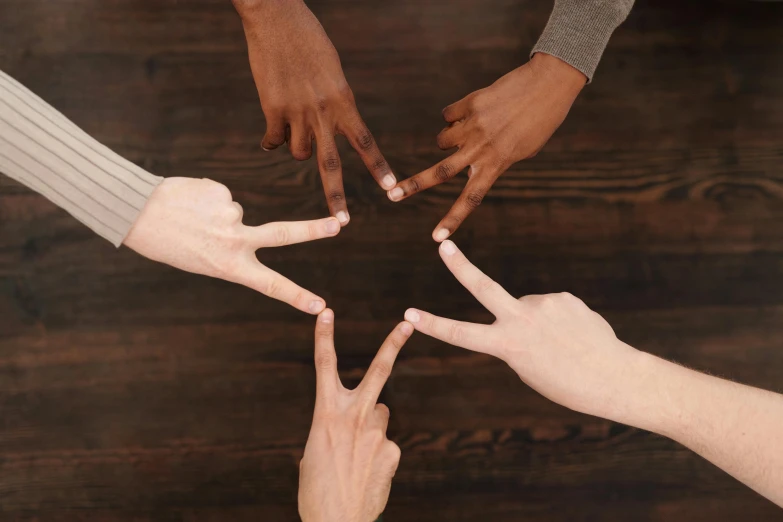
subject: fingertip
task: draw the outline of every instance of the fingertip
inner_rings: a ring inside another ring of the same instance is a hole
[[[319,298],[311,300],[308,306],[309,312],[313,314],[318,314],[322,312],[325,307],[325,302]]]
[[[440,244],[439,250],[446,256],[451,256],[455,254],[458,250],[454,242],[450,240],[445,240]]]
[[[432,236],[435,241],[440,243],[449,237],[450,233],[448,229],[442,227],[437,229],[433,232]]]
[[[334,312],[330,309],[327,308],[321,312],[318,316],[318,322],[325,324],[329,324],[333,323],[334,319]]]
[[[408,337],[413,334],[414,329],[413,325],[406,321],[400,324],[400,331],[407,337]]]
[[[348,224],[350,220],[350,218],[349,214],[345,211],[342,210],[337,212],[335,216],[341,226],[344,226]]]
[[[421,319],[421,315],[419,311],[413,308],[406,310],[404,316],[405,320],[411,323],[418,323]]]
[[[387,189],[392,189],[396,184],[396,179],[394,175],[390,173],[391,174],[386,174],[382,179],[382,186]]]
[[[390,200],[395,202],[400,200],[403,196],[404,195],[404,191],[401,187],[397,187],[387,192],[387,195]]]
[[[328,236],[333,236],[338,234],[341,229],[341,225],[339,221],[336,217],[330,217],[325,220],[325,230]]]

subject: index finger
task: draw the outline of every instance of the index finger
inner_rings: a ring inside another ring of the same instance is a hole
[[[396,183],[396,179],[391,168],[381,152],[372,134],[358,113],[354,114],[353,121],[342,131],[348,139],[351,145],[356,151],[374,178],[381,187],[387,190],[392,189]]]
[[[474,173],[468,180],[462,192],[447,214],[441,221],[435,229],[432,235],[434,240],[440,242],[447,238],[456,231],[459,227],[476,208],[482,203],[483,199],[489,191],[494,181],[497,177],[488,173],[482,172],[476,172],[476,165],[473,166]]]
[[[343,184],[342,168],[337,146],[331,131],[322,131],[317,134],[317,160],[324,190],[331,215],[337,218],[342,226],[347,225],[350,219],[348,212]]]
[[[337,389],[340,382],[337,367],[337,360],[334,342],[334,312],[330,309],[325,309],[317,318],[315,330],[315,347],[314,358],[316,373],[316,393],[317,401],[331,398]]]
[[[255,227],[243,227],[252,246],[259,248],[284,246],[299,243],[317,240],[337,235],[341,229],[337,218],[331,217],[317,220],[290,222],[274,222]]]
[[[439,251],[444,262],[460,283],[488,310],[498,318],[510,315],[510,311],[514,310],[518,304],[517,300],[510,295],[496,282],[487,276],[467,259],[450,239],[442,242]]]
[[[267,296],[284,302],[306,313],[316,314],[325,309],[325,303],[323,299],[304,289],[290,280],[260,263],[253,253],[248,260],[240,263],[229,278],[233,281],[253,289]]]
[[[430,168],[407,179],[402,181],[394,188],[388,192],[389,199],[396,202],[422,191],[449,180],[455,176],[469,165],[470,161],[468,153],[464,149],[460,149],[459,151]]]
[[[414,329],[410,323],[403,321],[391,332],[382,345],[370,366],[364,378],[357,389],[364,400],[367,408],[373,408],[384,386],[390,375],[397,356],[402,347],[408,340]]]

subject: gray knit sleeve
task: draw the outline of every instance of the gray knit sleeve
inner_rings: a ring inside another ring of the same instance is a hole
[[[585,74],[590,82],[613,31],[625,20],[632,8],[634,0],[555,0],[554,7],[548,22],[541,36],[531,52],[531,56],[539,51],[559,58]]]
[[[88,135],[63,115],[8,75],[0,71],[0,171],[47,198],[117,247],[121,245],[153,191],[163,179],[147,172],[113,152]]]

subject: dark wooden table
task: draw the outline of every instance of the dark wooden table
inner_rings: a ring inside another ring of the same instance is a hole
[[[607,317],[623,341],[698,369],[783,392],[783,4],[640,1],[628,21],[615,35],[594,80],[542,154],[511,169],[455,238],[474,262],[516,294],[571,291]],[[107,244],[48,202],[0,176],[0,520],[296,521],[297,464],[308,433],[313,404],[312,318],[235,285],[179,272]],[[417,335],[406,347],[382,398],[392,411],[390,435],[404,450],[385,518],[389,521],[783,521],[781,511],[693,453],[662,437],[572,412],[538,397],[501,363]],[[104,143],[151,171],[164,176],[210,177],[228,185],[246,209],[247,224],[325,216],[326,209],[314,160],[298,164],[283,150],[263,154],[258,145],[264,127],[238,18],[228,0],[0,0],[0,68],[19,79]],[[513,0],[336,0],[311,3],[337,48],[362,113],[398,174],[410,176],[444,156],[435,146],[441,108],[523,63],[547,18],[552,2]],[[430,232],[462,187],[464,177],[398,205],[389,202],[353,153],[342,144],[352,224],[335,240],[263,252],[261,260],[324,296],[336,311],[338,352],[343,376],[355,383],[386,334],[409,305],[477,322],[491,318],[440,264]]]

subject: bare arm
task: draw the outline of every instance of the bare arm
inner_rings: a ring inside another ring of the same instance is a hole
[[[438,317],[412,308],[406,312],[406,318],[419,331],[460,347],[489,354],[504,360],[527,384],[551,400],[574,410],[649,430],[671,438],[690,448],[783,508],[783,396],[695,372],[638,350],[618,340],[609,324],[577,298],[569,294],[532,295],[516,299],[469,262],[450,240],[440,247],[441,257],[457,278],[498,319],[491,325],[465,323]]]

